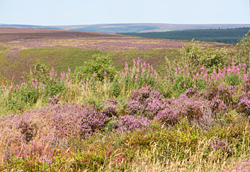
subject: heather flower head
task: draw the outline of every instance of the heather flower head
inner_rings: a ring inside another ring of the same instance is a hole
[[[107,99],[105,102],[103,110],[104,108],[103,112],[109,117],[116,116],[118,115],[118,103],[116,99],[114,98],[110,99]]]
[[[227,107],[224,103],[223,101],[216,97],[215,97],[209,102],[209,106],[214,114],[215,115],[217,113],[221,112],[222,110],[226,110],[227,108]]]
[[[161,110],[165,108],[165,106],[164,102],[160,99],[152,97],[151,97],[147,99],[145,103],[147,106],[144,112],[144,116],[146,116],[150,119],[154,119],[152,118]]]
[[[179,120],[180,115],[180,111],[179,111],[175,109],[170,106],[169,107],[169,108],[164,109],[159,112],[155,117],[155,118],[153,119],[158,120],[165,124],[170,125],[168,124],[172,125],[176,124]]]
[[[136,100],[132,100],[127,106],[125,111],[127,111],[125,112],[131,115],[138,115],[142,114],[143,110],[144,110],[144,106],[138,101]]]
[[[249,96],[250,98],[249,94],[243,93],[241,97],[240,95],[239,101],[237,105],[237,108],[236,109],[238,113],[242,113],[246,115],[247,116],[249,116],[250,114],[250,101]]]
[[[217,135],[217,138],[213,139],[212,143],[211,141],[210,144],[212,151],[218,150],[218,149],[222,150],[226,150],[228,147],[228,143],[226,141],[222,140],[219,139]]]
[[[150,96],[151,88],[150,86],[146,86],[148,87],[143,87],[140,89],[139,90],[137,89],[131,92],[130,97],[130,99],[140,101],[141,103],[143,102]]]
[[[127,131],[132,131],[138,129],[139,129],[144,126],[149,126],[151,122],[152,121],[148,120],[146,117],[140,116],[136,116],[127,115],[123,116],[120,116],[118,122],[118,129],[116,130],[124,132]]]
[[[199,92],[198,91],[196,88],[196,84],[194,88],[189,88],[185,91],[185,95],[189,98],[190,98]]]

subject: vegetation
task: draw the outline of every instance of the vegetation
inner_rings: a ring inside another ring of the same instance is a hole
[[[230,44],[234,44],[238,43],[238,41],[242,39],[243,36],[248,32],[250,28],[229,28],[227,29],[206,29],[188,30],[174,31],[162,32],[158,32],[138,33],[121,33],[119,34],[134,36],[146,38],[154,38],[167,39],[186,40],[190,40],[194,39],[200,41],[212,42],[216,42]]]
[[[122,69],[113,73],[113,65],[106,55],[97,55],[84,64],[89,66],[89,71],[85,67],[73,70],[69,68],[65,71],[59,72],[54,69],[40,63],[31,68],[28,81],[17,84],[10,80],[2,80],[2,87],[0,91],[0,106],[1,112],[0,129],[0,171],[182,171],[245,171],[249,170],[250,136],[249,118],[250,112],[250,88],[249,75],[250,31],[241,42],[231,49],[222,48],[217,50],[205,49],[193,42],[181,51],[182,56],[175,58],[165,58],[165,75],[159,75],[152,65],[140,58],[133,60],[131,65],[126,63]],[[100,74],[95,68],[100,68]]]

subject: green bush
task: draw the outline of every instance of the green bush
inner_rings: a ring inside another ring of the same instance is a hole
[[[73,75],[74,75],[75,81],[76,82],[78,82],[82,80],[86,80],[88,78],[96,78],[101,81],[103,81],[106,76],[112,80],[113,80],[115,73],[115,69],[113,66],[112,62],[108,56],[102,56],[96,55],[92,57],[92,59],[84,63],[84,65],[76,68]]]
[[[39,82],[44,84],[48,81],[50,76],[49,75],[49,70],[47,66],[47,65],[39,63],[38,62],[35,66],[34,64],[34,67],[30,69],[30,72],[28,77],[31,79],[37,79],[38,81]]]

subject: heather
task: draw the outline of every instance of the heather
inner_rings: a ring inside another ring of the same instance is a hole
[[[38,63],[45,63],[49,68],[53,68],[60,72],[65,72],[68,67],[72,70],[83,65],[86,60],[90,59],[92,55],[108,55],[113,60],[117,70],[121,70],[123,67],[125,62],[130,62],[134,59],[140,58],[157,67],[161,66],[164,62],[164,58],[167,52],[169,57],[175,58],[180,56],[179,50],[189,42],[187,41],[183,41],[160,39],[162,40],[137,38],[115,34],[111,34],[88,32],[84,32],[49,29],[17,29],[19,28],[12,29],[0,28],[0,61],[5,63],[0,63],[0,81],[5,77],[11,80],[14,77],[15,82],[21,83],[27,81],[25,75],[29,72],[30,66],[34,66]],[[226,47],[230,47],[230,45],[226,44],[199,42],[200,45],[213,48]]]
[[[182,55],[180,59],[170,58],[166,56],[164,68],[160,71],[144,59],[138,57],[131,62],[124,63],[123,69],[116,70],[111,60],[105,54],[95,56],[80,67],[60,72],[43,64],[39,63],[30,68],[27,82],[17,83],[13,80],[3,80],[0,95],[1,118],[0,123],[0,170],[5,171],[127,171],[245,171],[249,169],[250,138],[249,123],[250,114],[249,51],[249,33],[240,43],[230,49],[221,48],[216,50],[202,47],[192,42],[180,51]]]

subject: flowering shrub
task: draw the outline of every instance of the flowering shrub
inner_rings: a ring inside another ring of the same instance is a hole
[[[118,131],[130,131],[141,128],[143,126],[149,126],[151,122],[145,117],[138,115],[140,116],[136,116],[126,115],[124,116],[120,116],[118,122]]]
[[[227,109],[227,107],[224,103],[223,101],[216,97],[214,98],[210,101],[209,102],[209,107],[211,108],[212,112],[213,113],[218,114],[216,113],[223,112],[221,111]]]
[[[248,93],[242,92],[244,93],[240,96],[238,104],[237,103],[237,107],[236,109],[238,113],[242,113],[247,116],[249,116],[250,114],[250,94]]]
[[[126,112],[129,114],[134,115],[140,115],[142,114],[150,119],[153,119],[156,114],[161,110],[164,109],[165,105],[163,100],[164,100],[158,91],[151,91],[151,87],[149,86],[145,86],[147,87],[142,87],[141,89],[137,89],[131,92],[130,97],[128,98],[132,99],[129,103],[126,108]]]
[[[222,140],[219,139],[218,136],[211,142],[210,141],[211,150],[214,151],[219,150],[217,149],[224,150],[225,151],[228,147],[228,143],[226,141]]]
[[[126,109],[126,113],[130,114],[131,115],[141,115],[143,113],[144,109],[143,103],[142,105],[139,101],[135,100],[133,100],[127,105]]]
[[[162,123],[167,124],[173,125],[177,123],[179,121],[180,115],[180,111],[173,108],[171,108],[171,105],[170,107],[160,111],[159,112],[155,117],[154,119],[157,120],[161,121]]]
[[[113,98],[114,99],[109,99],[105,101],[106,105],[105,103],[103,111],[108,117],[117,116],[118,116],[118,104],[117,100]]]
[[[55,105],[51,107],[52,109],[53,123],[51,123],[55,126],[56,130],[55,132],[58,138],[69,136],[77,136],[83,138],[85,138],[91,135],[98,130],[105,126],[107,119],[108,119],[106,115],[101,112],[99,112],[92,108],[88,107],[82,107],[78,105],[65,105],[61,106],[59,105]]]

